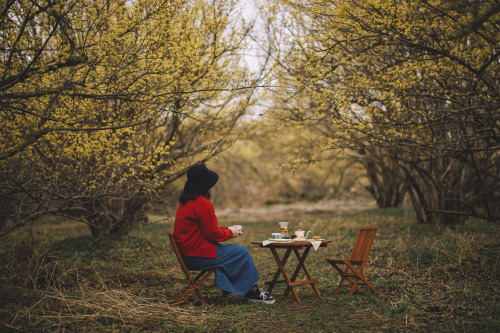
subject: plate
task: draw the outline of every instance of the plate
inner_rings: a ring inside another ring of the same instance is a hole
[[[294,238],[293,241],[298,242],[311,242],[316,240],[310,239],[300,239]],[[319,239],[319,241],[323,241],[325,239]]]

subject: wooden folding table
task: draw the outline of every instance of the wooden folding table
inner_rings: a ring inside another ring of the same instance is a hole
[[[301,302],[293,287],[310,284],[317,297],[321,298],[321,294],[315,284],[319,281],[313,278],[306,265],[305,261],[310,251],[313,246],[309,240],[299,241],[294,240],[292,241],[278,241],[270,243],[264,246],[264,242],[260,241],[250,243],[256,245],[260,245],[260,247],[269,248],[277,264],[278,268],[272,280],[264,283],[269,286],[268,291],[270,294],[275,285],[279,283],[286,283],[287,287],[284,293],[286,297],[290,291],[291,292],[296,302]],[[285,269],[285,265],[292,251],[294,252],[298,260],[297,265],[291,277],[289,277]],[[297,277],[300,272],[302,269],[308,279],[296,282]],[[285,249],[286,251],[282,259],[278,256],[277,249]],[[330,241],[322,239],[320,247],[326,247]],[[283,275],[283,280],[278,280],[280,275]],[[299,250],[303,250],[302,254],[300,254]]]

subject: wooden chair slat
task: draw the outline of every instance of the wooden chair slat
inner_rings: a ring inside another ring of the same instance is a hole
[[[344,258],[342,259],[338,259],[326,258],[326,261],[332,265],[339,274],[340,276],[339,284],[335,290],[335,294],[339,293],[345,282],[349,283],[352,286],[348,296],[353,296],[355,290],[361,290],[358,285],[367,285],[375,294],[379,293],[377,289],[367,281],[366,277],[362,274],[370,252],[377,228],[378,227],[361,227],[359,230],[358,236],[356,240],[354,248],[349,259]]]

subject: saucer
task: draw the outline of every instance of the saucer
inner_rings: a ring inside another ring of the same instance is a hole
[[[292,241],[299,242],[303,242],[308,240],[305,238],[293,238]]]

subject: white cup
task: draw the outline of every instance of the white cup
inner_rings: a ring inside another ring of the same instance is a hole
[[[281,239],[282,237],[281,233],[272,233],[272,239]]]
[[[242,230],[243,226],[239,225],[235,225],[231,226],[234,228],[238,228],[239,229],[239,233],[242,234],[243,233]]]

